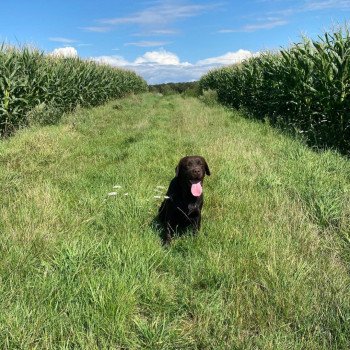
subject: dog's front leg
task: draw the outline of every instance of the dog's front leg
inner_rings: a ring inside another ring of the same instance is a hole
[[[193,220],[192,227],[192,231],[193,235],[195,235],[199,232],[201,224],[201,216],[200,214],[194,219]]]
[[[169,223],[168,221],[166,224],[166,226],[165,233],[163,239],[163,245],[170,245],[170,244],[172,240],[172,233],[173,231],[170,224]]]

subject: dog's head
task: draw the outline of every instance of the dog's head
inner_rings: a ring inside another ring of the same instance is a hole
[[[205,175],[210,175],[210,171],[208,165],[206,161],[203,157],[199,156],[186,156],[180,160],[178,165],[176,168],[176,175],[180,180],[182,185],[187,187],[187,185],[193,196],[198,197],[202,194],[202,188],[203,180]]]

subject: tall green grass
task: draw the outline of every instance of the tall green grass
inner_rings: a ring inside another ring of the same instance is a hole
[[[47,124],[57,120],[64,112],[72,111],[77,106],[87,107],[99,105],[110,99],[121,97],[128,93],[146,91],[147,83],[133,72],[119,69],[76,58],[66,58],[49,56],[37,50],[26,47],[21,49],[1,45],[0,50],[0,134],[7,136],[19,127],[27,125],[32,121]]]
[[[276,53],[267,52],[245,61],[241,64],[214,70],[203,76],[200,81],[201,90],[213,89],[217,91],[220,102],[235,108],[243,108],[255,117],[262,120],[267,118],[272,124],[293,130],[303,135],[309,143],[321,147],[334,147],[345,153],[350,153],[350,40],[349,29],[346,27],[335,30],[331,33],[326,33],[314,40],[304,37],[302,41],[287,49],[283,49]]]

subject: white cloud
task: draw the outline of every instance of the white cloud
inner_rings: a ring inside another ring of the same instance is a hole
[[[163,46],[169,44],[169,42],[161,41],[140,41],[138,42],[132,42],[124,44],[125,46],[129,46],[146,47],[150,47]]]
[[[58,42],[66,44],[69,44],[77,42],[77,40],[68,38],[60,37],[50,37],[49,40],[53,42]]]
[[[156,6],[152,6],[140,12],[135,13],[130,16],[124,17],[119,17],[99,20],[99,22],[106,25],[134,24],[145,25],[166,24],[182,19],[197,16],[218,6],[217,4],[206,5],[184,4],[176,4],[171,2],[161,1],[160,0]]]
[[[258,23],[247,25],[242,28],[242,31],[247,32],[251,32],[263,29],[271,29],[276,27],[281,26],[288,24],[288,21],[284,20],[277,20],[273,21],[269,21],[264,23]]]
[[[196,63],[199,65],[227,65],[241,62],[242,61],[253,56],[254,55],[251,51],[240,49],[238,51],[234,52],[229,52],[221,56],[214,57],[201,60]]]
[[[54,49],[51,53],[52,56],[63,57],[77,57],[78,55],[78,54],[77,50],[73,47],[65,47],[63,48],[58,48]]]
[[[175,82],[192,81],[197,80],[211,69],[240,62],[245,59],[256,55],[259,53],[253,53],[247,50],[241,49],[235,52],[229,52],[223,55],[200,60],[195,63],[182,62],[176,54],[162,49],[160,50],[147,52],[143,55],[130,62],[119,56],[103,56],[91,58],[96,61],[114,66],[121,67],[133,70],[140,75],[150,84],[154,84],[168,82]]]
[[[152,66],[156,65],[160,66],[165,65],[170,66],[185,65],[189,63],[181,63],[177,55],[162,49],[157,51],[151,51],[147,52],[143,55],[137,58],[132,62],[126,60],[121,56],[116,55],[108,56],[104,56],[92,57],[91,59],[95,61],[107,64],[114,66],[129,66],[136,67],[140,65],[147,65]]]
[[[211,69],[227,65],[238,63],[248,58],[258,55],[260,53],[255,53],[241,49],[235,52],[229,52],[220,56],[207,58],[200,60],[195,63],[183,62],[180,59],[175,53],[160,49],[161,50],[147,52],[133,61],[127,61],[124,57],[117,55],[91,57],[88,59],[100,63],[132,70],[144,78],[150,84],[155,84],[169,82],[178,82],[193,81],[197,80]],[[65,47],[53,50],[49,55],[63,57],[77,57],[78,53],[76,49],[72,47]]]
[[[219,33],[228,33],[249,32],[253,32],[261,30],[267,30],[286,25],[291,22],[291,17],[303,13],[308,13],[313,15],[319,12],[327,10],[334,9],[345,11],[350,11],[350,0],[316,0],[290,1],[284,0],[257,0],[255,1],[266,3],[277,2],[286,3],[286,7],[276,10],[265,12],[262,18],[260,13],[257,18],[255,14],[247,16],[249,18],[255,17],[254,22],[253,23],[249,23],[239,28],[225,28],[217,32]]]
[[[350,8],[350,1],[348,0],[324,0],[322,1],[308,1],[305,6],[305,10],[321,10],[325,9],[336,8],[345,9]]]
[[[143,32],[131,34],[133,35],[132,36],[138,37],[139,36],[156,36],[163,35],[168,36],[178,34],[179,32],[178,30],[166,29],[154,29],[156,30],[141,31]]]
[[[197,80],[204,74],[209,70],[200,66],[184,65],[138,65],[136,66],[128,67],[141,76],[150,84],[156,84],[170,82],[178,82],[193,81]]]
[[[217,32],[222,33],[227,33],[246,32],[254,32],[259,30],[263,30],[270,29],[288,24],[288,21],[284,19],[271,19],[267,18],[266,20],[260,20],[260,21],[256,23],[248,24],[238,29],[224,29]]]
[[[76,45],[79,47],[84,47],[93,46],[93,44],[89,43],[83,43]]]
[[[112,28],[108,26],[89,26],[85,27],[82,27],[80,28],[86,31],[91,32],[104,33],[110,31]]]
[[[153,51],[147,52],[142,56],[137,58],[134,63],[137,65],[142,64],[147,64],[168,65],[180,65],[180,61],[177,55],[173,53],[166,51],[162,49],[158,51]]]
[[[101,56],[90,58],[95,61],[103,64],[107,64],[113,66],[118,66],[122,67],[130,65],[130,63],[122,57],[120,56],[115,55],[111,56]]]
[[[267,14],[274,15],[283,16],[287,17],[306,12],[314,12],[321,11],[329,9],[336,9],[345,10],[345,11],[350,9],[350,0],[305,0],[302,6],[298,6],[298,5],[279,10],[275,11],[271,11]]]

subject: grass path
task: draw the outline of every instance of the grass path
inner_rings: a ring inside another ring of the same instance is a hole
[[[296,349],[346,349],[350,347],[349,243],[350,239],[350,163],[332,152],[317,154],[267,126],[244,119],[238,114],[219,107],[209,107],[197,100],[178,96],[163,97],[147,94],[116,101],[95,109],[81,110],[67,117],[63,125],[26,130],[0,144],[0,349]],[[150,225],[160,203],[155,190],[156,186],[167,186],[173,176],[176,163],[183,155],[200,154],[207,159],[213,176],[206,178],[204,186],[205,199],[202,230],[198,238],[186,237],[175,240],[169,249],[162,248],[157,234]],[[112,191],[118,192],[116,196],[107,196]]]

